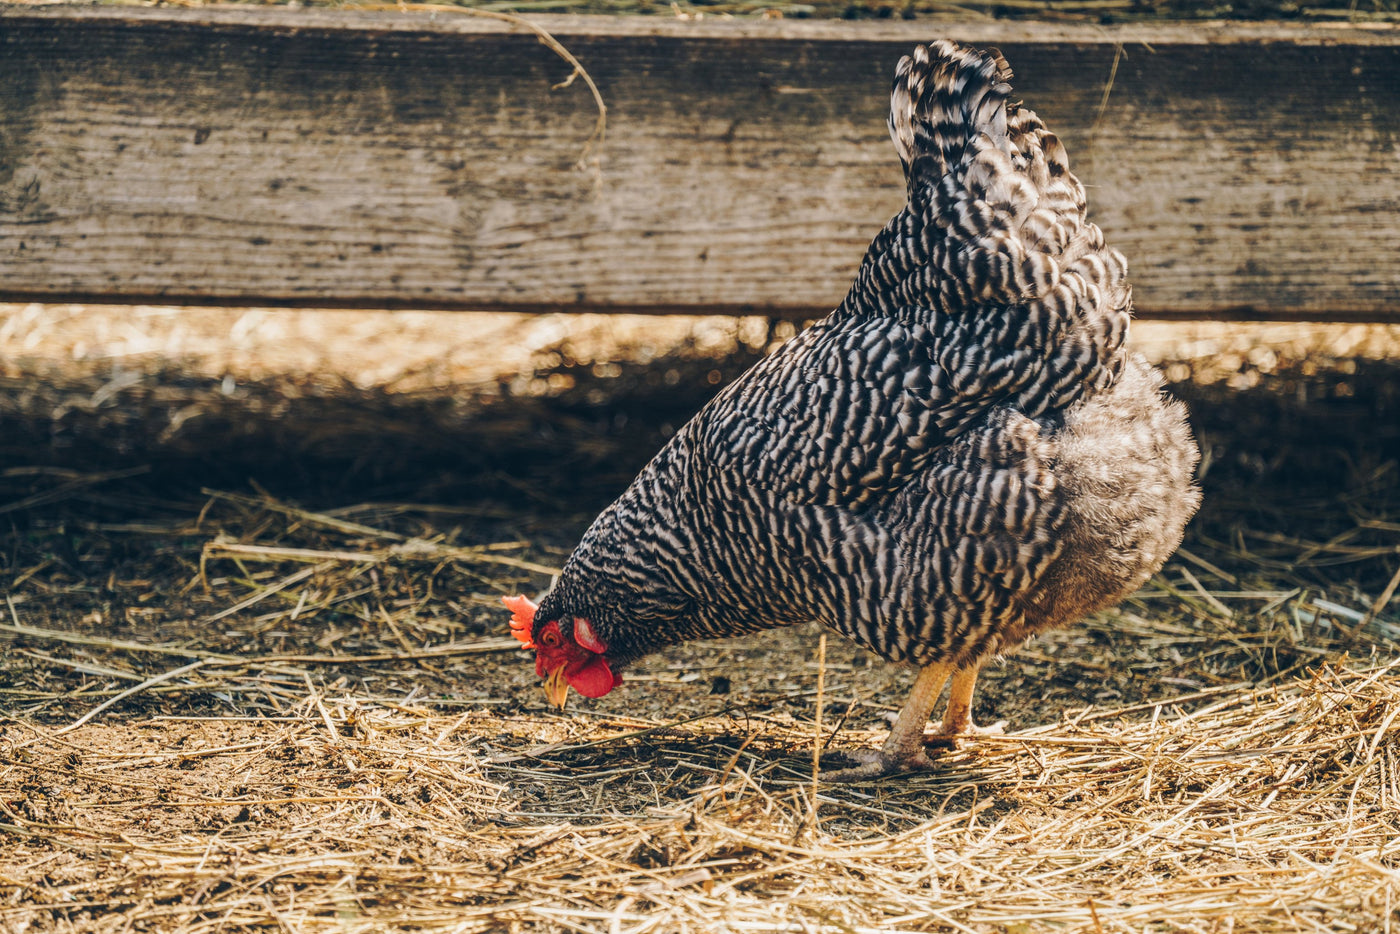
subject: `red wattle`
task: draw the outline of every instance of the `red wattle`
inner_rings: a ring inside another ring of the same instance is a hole
[[[601,697],[610,692],[618,681],[605,661],[600,657],[594,657],[578,670],[566,676],[569,684],[583,696],[591,698]]]

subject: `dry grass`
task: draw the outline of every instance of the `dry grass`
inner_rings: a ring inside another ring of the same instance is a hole
[[[0,931],[498,930],[667,931],[1391,931],[1400,902],[1400,369],[1394,328],[1138,327],[1137,341],[1172,372],[1207,448],[1207,503],[1180,556],[1120,609],[1031,644],[985,674],[977,713],[1011,720],[1010,734],[946,756],[939,772],[850,787],[811,784],[814,743],[832,751],[878,742],[909,678],[853,646],[805,628],[673,649],[639,667],[621,691],[561,714],[543,707],[531,666],[506,641],[499,593],[542,588],[583,525],[681,419],[781,333],[760,322],[524,319],[462,316],[87,310],[28,307],[0,313],[0,578],[7,598],[0,605]]]
[[[1358,671],[1329,669],[1279,688],[1230,692],[1194,702],[1068,717],[949,758],[942,772],[861,788],[821,788],[813,823],[808,782],[793,755],[812,739],[799,725],[753,724],[722,714],[672,728],[646,720],[587,717],[564,723],[468,712],[454,718],[309,693],[276,721],[158,720],[117,727],[90,727],[62,739],[36,727],[7,728],[3,755],[32,782],[24,799],[7,807],[11,884],[21,896],[0,912],[12,928],[239,930],[500,929],[508,923],[559,930],[1042,930],[1241,929],[1318,930],[1383,929],[1400,899],[1399,688],[1393,663]]]

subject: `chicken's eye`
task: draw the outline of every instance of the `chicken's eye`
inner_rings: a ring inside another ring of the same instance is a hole
[[[560,643],[560,637],[557,631],[553,629],[548,629],[541,635],[540,642],[547,647],[557,647]]]

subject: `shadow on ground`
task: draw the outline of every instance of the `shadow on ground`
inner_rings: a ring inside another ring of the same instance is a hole
[[[355,654],[499,633],[504,625],[495,595],[506,589],[539,590],[548,580],[529,566],[556,567],[591,518],[711,394],[759,356],[751,349],[714,359],[684,347],[649,363],[578,363],[563,346],[521,396],[501,386],[400,394],[328,380],[282,378],[236,383],[184,375],[174,362],[152,372],[12,372],[0,382],[0,574],[25,625],[139,641],[195,643],[217,652]],[[1400,361],[1304,359],[1285,363],[1247,389],[1182,377],[1172,388],[1188,405],[1205,453],[1205,504],[1187,536],[1187,554],[1118,613],[1033,644],[988,675],[978,704],[981,716],[1044,719],[1087,704],[1128,703],[1292,672],[1339,644],[1396,572],[1400,513]],[[737,642],[678,647],[643,667],[638,684],[589,708],[605,713],[697,715],[740,698],[748,711],[810,714],[815,629],[800,629]],[[356,680],[375,696],[432,696],[447,704],[488,700],[534,710],[533,673],[513,655],[490,655],[438,664],[347,663],[322,674]],[[229,608],[306,565],[303,558],[253,567],[227,544],[365,553],[374,536],[308,520],[298,510],[448,549],[495,547],[525,566],[498,565],[490,572],[461,561],[377,561],[316,569],[310,598],[298,585],[240,611]],[[832,640],[830,714],[869,727],[897,703],[905,676],[843,641]],[[22,653],[11,659],[12,712],[62,720],[89,702],[65,695],[94,676]],[[257,711],[236,696],[174,691],[134,697],[131,711]],[[1293,635],[1222,650],[1232,631],[1274,627],[1285,609]],[[1170,617],[1189,635],[1169,645],[1133,634]],[[369,597],[335,601],[364,586]],[[1364,632],[1350,649],[1367,652]]]

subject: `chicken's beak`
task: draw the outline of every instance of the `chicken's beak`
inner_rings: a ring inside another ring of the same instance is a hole
[[[569,684],[565,677],[566,664],[561,664],[552,671],[543,683],[544,692],[549,702],[561,710],[565,707],[570,688]]]

